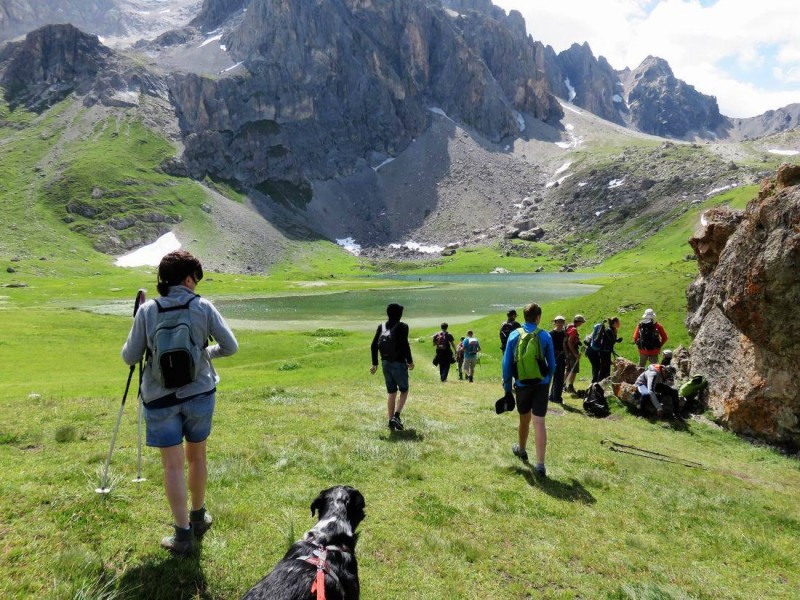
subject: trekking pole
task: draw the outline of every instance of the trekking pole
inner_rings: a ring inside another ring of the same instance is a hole
[[[700,463],[659,453],[634,446],[622,444],[608,439],[603,439],[600,443],[611,451],[628,454],[639,457],[664,462],[681,465],[686,467],[707,470],[709,469]]]
[[[115,427],[113,431],[109,451],[106,459],[100,487],[95,489],[95,492],[99,494],[107,494],[112,490],[108,485],[108,472],[112,455],[122,416],[130,385],[135,369],[135,365],[131,365],[120,407],[117,417]],[[145,290],[139,290],[135,299],[134,312],[134,317],[138,309],[139,305],[144,296]]]
[[[137,476],[132,481],[135,483],[140,483],[147,480],[142,475],[142,448],[143,400],[141,395],[141,391],[143,374],[143,360],[140,359],[138,367],[139,380],[138,381],[137,404]],[[137,294],[134,310],[134,318],[139,306],[146,300],[146,289],[140,289]]]

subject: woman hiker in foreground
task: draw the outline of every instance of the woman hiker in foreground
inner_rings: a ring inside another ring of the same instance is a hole
[[[157,287],[161,298],[144,303],[136,314],[132,328],[122,350],[122,357],[126,364],[135,365],[146,354],[147,362],[142,375],[141,390],[146,426],[146,442],[148,446],[159,448],[164,470],[164,487],[174,520],[174,534],[163,539],[160,546],[176,554],[189,554],[211,525],[212,517],[205,509],[207,474],[206,441],[210,433],[218,378],[210,360],[214,358],[233,355],[238,349],[236,338],[212,303],[193,292],[204,275],[200,261],[186,251],[180,250],[166,255],[159,265]],[[184,463],[188,463],[188,496],[184,470]],[[212,345],[206,344],[210,336],[217,342]],[[186,507],[190,495],[191,511]]]

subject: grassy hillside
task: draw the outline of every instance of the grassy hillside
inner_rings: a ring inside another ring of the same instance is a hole
[[[403,434],[390,434],[385,422],[385,393],[380,375],[369,376],[368,332],[345,332],[335,327],[279,332],[239,329],[240,353],[215,363],[221,376],[214,430],[209,442],[210,474],[208,506],[216,521],[196,557],[172,559],[157,547],[171,520],[160,484],[161,469],[157,451],[145,448],[142,469],[147,481],[136,486],[137,440],[135,384],[128,399],[111,468],[112,493],[95,495],[128,372],[118,354],[130,326],[130,315],[98,314],[85,308],[114,301],[127,312],[138,287],[153,287],[153,268],[118,269],[62,220],[65,197],[47,204],[40,193],[60,163],[63,185],[88,185],[104,161],[91,149],[53,156],[63,119],[78,118],[82,108],[66,105],[42,118],[13,114],[24,127],[3,140],[0,187],[24,194],[25,203],[2,194],[4,225],[16,224],[16,234],[2,239],[2,284],[26,283],[0,289],[0,594],[5,598],[238,598],[268,571],[296,538],[313,525],[308,506],[319,490],[334,484],[353,484],[366,496],[367,512],[357,549],[363,598],[624,598],[628,599],[795,598],[800,585],[798,553],[800,468],[796,459],[748,443],[700,418],[683,424],[643,421],[613,402],[613,416],[600,421],[586,417],[575,397],[548,412],[548,479],[540,480],[509,451],[517,433],[514,414],[494,415],[493,402],[501,393],[499,354],[490,340],[474,383],[437,380],[427,329],[412,329],[415,363]],[[594,295],[545,305],[545,315],[584,313],[590,322],[619,313],[627,340],[644,307],[654,307],[674,342],[686,344],[684,292],[697,270],[686,242],[704,208],[723,202],[741,207],[755,192],[742,187],[690,208],[647,240],[597,266],[593,272],[604,287]],[[209,273],[197,291],[214,299],[402,285],[375,276],[387,268],[423,273],[555,269],[563,248],[531,245],[532,259],[489,246],[418,264],[375,264],[358,259],[327,243],[295,244],[292,258],[262,277]],[[132,172],[114,149],[103,189],[125,193],[124,177],[136,177],[138,194],[156,190],[146,210],[173,210],[192,220],[192,194],[178,197],[144,166],[161,144],[132,123],[123,126]],[[606,439],[656,452],[677,462],[653,460],[607,449]],[[499,314],[469,323],[481,338],[495,341]],[[101,141],[118,129],[111,122],[94,133]],[[633,358],[635,347],[625,342],[621,353]],[[592,239],[572,251],[591,253]],[[382,314],[363,316],[376,325]]]

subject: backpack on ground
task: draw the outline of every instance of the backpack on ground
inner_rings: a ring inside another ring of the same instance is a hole
[[[395,360],[396,350],[396,339],[394,334],[399,322],[390,328],[387,327],[385,322],[381,324],[381,332],[378,341],[378,349],[382,360],[393,361]]]
[[[702,413],[706,406],[707,398],[705,397],[708,386],[708,382],[704,375],[696,375],[679,387],[679,396],[684,398],[684,409],[691,413]]]
[[[449,346],[447,339],[447,334],[443,331],[441,331],[434,336],[434,342],[437,350],[444,351],[448,350]]]
[[[547,371],[547,365],[543,355],[539,333],[542,330],[537,327],[533,332],[526,332],[523,327],[518,329],[519,335],[519,340],[515,350],[514,367],[514,375],[519,382],[525,385],[538,384],[543,380]]]
[[[194,295],[189,301],[181,305],[165,308],[155,299],[158,310],[157,322],[154,335],[154,346],[151,360],[153,375],[166,389],[173,389],[181,387],[194,381],[200,372],[202,348],[193,341],[190,314],[190,304],[200,296]]]
[[[590,416],[601,418],[609,416],[610,412],[610,407],[602,387],[599,383],[592,383],[583,402],[583,407],[586,413]]]
[[[639,329],[638,348],[646,350],[653,350],[660,347],[660,337],[657,330],[655,321],[651,320],[644,320],[639,323]]]
[[[687,399],[698,394],[706,388],[708,384],[707,379],[702,375],[695,375],[688,381],[682,384],[679,389],[679,394]]]

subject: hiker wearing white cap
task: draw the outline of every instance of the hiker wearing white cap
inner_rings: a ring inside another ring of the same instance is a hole
[[[637,325],[633,335],[633,340],[639,350],[639,366],[644,367],[648,361],[652,364],[657,363],[662,346],[666,343],[668,337],[662,325],[656,321],[656,312],[651,308],[647,308],[644,312],[641,320]]]
[[[566,337],[564,346],[566,359],[565,368],[567,372],[566,379],[567,386],[566,391],[572,394],[576,393],[574,386],[574,382],[579,369],[581,343],[578,328],[587,321],[582,314],[576,314],[572,323],[566,329]]]
[[[562,395],[564,383],[566,358],[564,344],[566,336],[565,325],[565,317],[561,315],[557,315],[553,320],[554,325],[553,329],[549,332],[553,342],[556,364],[556,368],[551,385],[549,397],[549,401],[554,403],[563,404],[563,400]]]

